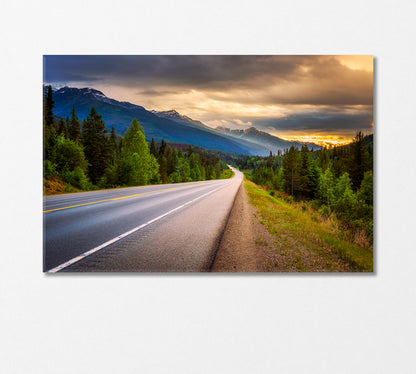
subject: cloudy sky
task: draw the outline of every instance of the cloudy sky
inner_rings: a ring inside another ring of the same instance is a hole
[[[358,130],[371,134],[373,123],[373,56],[310,56],[305,55],[261,56],[256,55],[232,56],[96,56],[44,56],[44,83],[56,86],[91,87],[98,89],[109,97],[122,101],[127,101],[143,106],[147,109],[164,110],[174,109],[183,114],[214,127],[221,125],[232,128],[244,128],[253,126],[282,138],[313,141],[342,142],[349,141]]]

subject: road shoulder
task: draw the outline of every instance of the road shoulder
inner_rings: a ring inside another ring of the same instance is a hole
[[[292,271],[283,262],[277,253],[275,239],[259,221],[259,215],[255,208],[250,204],[243,182],[239,189],[228,221],[219,246],[211,271],[216,272],[257,272],[280,271]]]

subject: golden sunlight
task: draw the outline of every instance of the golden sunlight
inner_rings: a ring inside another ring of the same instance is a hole
[[[371,55],[338,55],[340,56],[335,56],[341,63],[343,65],[351,69],[356,70],[363,70],[371,72],[373,71],[373,56]]]
[[[328,147],[333,146],[338,146],[348,144],[352,142],[352,138],[334,135],[318,135],[304,134],[306,135],[284,136],[279,136],[286,140],[292,141],[296,141],[310,143],[314,143],[319,145]]]

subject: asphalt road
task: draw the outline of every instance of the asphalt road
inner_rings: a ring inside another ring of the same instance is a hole
[[[217,246],[242,179],[242,174],[233,168],[236,174],[232,179],[137,187],[50,196],[44,198],[43,214],[44,218],[44,271],[52,272],[65,271],[143,271],[148,272],[183,271],[209,271]]]

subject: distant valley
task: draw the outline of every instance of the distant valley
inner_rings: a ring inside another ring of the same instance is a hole
[[[269,148],[274,154],[277,153],[277,150],[282,150],[290,148],[292,145],[300,149],[303,145],[307,145],[309,149],[317,150],[321,148],[319,145],[312,143],[304,143],[296,141],[288,141],[272,135],[266,132],[259,130],[254,127],[250,127],[246,129],[242,130],[237,129],[233,130],[222,126],[218,126],[215,130],[218,132],[234,137],[238,139],[243,139],[257,144],[261,144]]]

